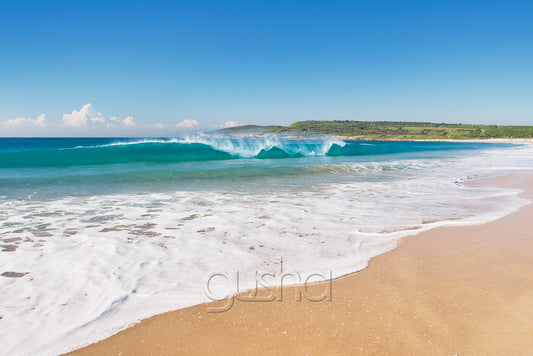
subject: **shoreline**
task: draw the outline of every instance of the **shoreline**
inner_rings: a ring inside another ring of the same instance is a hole
[[[448,142],[453,143],[457,142],[474,143],[504,143],[525,144],[529,144],[533,143],[533,138],[498,138],[476,139],[409,139],[393,138],[373,139],[355,136],[335,136],[339,139],[345,141],[365,141],[388,142]]]
[[[404,295],[412,295],[398,275],[408,276],[412,285],[425,284],[448,279],[453,275],[464,277],[468,269],[461,265],[454,274],[446,270],[452,268],[442,255],[450,255],[455,259],[458,252],[450,249],[450,240],[458,240],[454,235],[467,236],[459,241],[474,250],[487,248],[479,236],[470,242],[476,234],[482,236],[494,230],[493,225],[505,225],[502,234],[515,234],[519,228],[514,228],[506,222],[521,216],[520,223],[528,226],[529,231],[533,231],[533,226],[522,216],[533,213],[533,208],[530,204],[498,220],[482,224],[439,227],[400,239],[397,248],[373,258],[366,269],[326,282],[314,284],[310,289],[323,288],[325,284],[331,283],[332,301],[313,302],[307,301],[297,302],[289,298],[280,303],[250,303],[244,295],[236,299],[232,308],[224,313],[209,313],[206,308],[217,304],[202,304],[154,316],[99,342],[74,351],[73,355],[130,353],[134,351],[154,352],[168,354],[186,350],[196,353],[205,352],[249,352],[285,350],[300,353],[318,351],[322,352],[345,351],[417,352],[458,353],[481,351],[480,347],[492,344],[488,338],[483,338],[483,344],[472,342],[472,335],[465,339],[465,331],[450,335],[450,330],[442,335],[438,326],[446,317],[432,310],[433,324],[426,325],[424,334],[414,330],[410,336],[417,344],[395,340],[389,332],[393,330],[404,338],[403,328],[411,326],[413,321],[423,319],[418,315],[404,316],[420,306],[420,299],[427,299],[425,305],[440,305],[443,295],[419,294],[415,303]],[[533,199],[533,173],[515,173],[504,177],[478,179],[473,184],[489,184],[523,189],[521,196]],[[447,247],[441,254],[437,250],[434,256],[445,260],[444,265],[431,267],[432,274],[424,270],[413,273],[419,266],[419,259],[427,260],[420,251],[436,249],[434,245]],[[533,234],[519,240],[527,245],[527,249],[515,249],[507,247],[510,253],[526,252],[527,260],[533,261]],[[515,351],[524,350],[522,343],[532,347],[523,336],[517,343],[504,345],[503,352],[513,345]],[[458,325],[473,327],[468,315],[456,316]],[[376,297],[384,287],[395,290],[394,299],[383,295],[381,299]],[[469,304],[473,310],[479,301],[472,305],[471,298],[475,297],[468,294],[467,298],[459,298],[456,303]],[[338,342],[332,335],[333,330],[335,335],[352,335],[355,341],[341,337],[342,342]],[[442,340],[435,336],[421,346],[421,339],[436,332]],[[525,292],[533,297],[533,277]],[[286,286],[288,295],[292,295],[299,286]],[[479,257],[471,251],[462,258],[467,260]],[[246,345],[235,345],[235,337],[248,341]],[[487,240],[495,244],[502,244],[501,238],[493,237]],[[461,294],[462,285],[456,285],[451,290],[456,294]],[[488,268],[478,269],[469,272],[485,274]],[[381,322],[386,318],[396,320],[386,326]],[[533,323],[527,323],[527,329],[533,336]],[[409,261],[404,265],[396,265],[399,259]],[[526,273],[513,278],[529,279]],[[527,307],[533,311],[533,298]],[[316,346],[316,340],[320,340],[325,346]],[[376,282],[381,279],[388,281],[384,285]],[[483,295],[488,295],[488,290],[479,289]],[[372,319],[375,309],[380,317]],[[395,306],[393,314],[390,310],[391,302]],[[492,271],[493,278],[498,273],[497,269]],[[380,300],[381,308],[374,308]],[[455,329],[448,322],[447,329]],[[273,332],[280,326],[281,333]],[[485,252],[495,253],[492,248]],[[358,304],[351,299],[360,299]],[[404,325],[398,329],[392,326]],[[450,343],[450,336],[456,343]]]

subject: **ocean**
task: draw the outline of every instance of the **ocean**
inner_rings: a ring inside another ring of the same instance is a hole
[[[210,275],[239,272],[244,277],[237,290],[233,284],[219,284],[217,294],[223,297],[254,286],[253,274],[278,271],[282,260],[285,270],[303,274],[318,274],[336,277],[364,269],[372,257],[394,248],[399,238],[444,224],[468,224],[494,220],[520,208],[528,202],[518,197],[517,190],[468,186],[469,179],[533,169],[533,146],[525,144],[447,142],[411,142],[343,141],[334,137],[317,135],[295,137],[278,134],[253,134],[244,135],[201,134],[184,138],[0,138],[0,313],[0,339],[4,341],[0,354],[11,355],[63,353],[111,335],[144,317],[209,301],[205,283]]]

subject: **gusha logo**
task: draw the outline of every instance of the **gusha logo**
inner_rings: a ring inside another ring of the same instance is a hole
[[[331,270],[328,274],[318,273],[302,274],[298,272],[284,272],[283,267],[283,258],[280,259],[280,273],[260,273],[256,271],[253,281],[256,287],[241,292],[242,277],[238,270],[232,275],[226,272],[219,272],[210,274],[206,279],[204,286],[204,291],[207,297],[213,301],[224,302],[224,304],[219,306],[213,306],[209,304],[207,310],[210,313],[221,313],[230,310],[233,306],[236,299],[242,302],[282,302],[286,296],[284,292],[285,284],[289,284],[294,290],[295,301],[300,302],[304,299],[311,302],[330,302],[332,299],[332,274]],[[227,292],[220,292],[219,289],[223,289]]]

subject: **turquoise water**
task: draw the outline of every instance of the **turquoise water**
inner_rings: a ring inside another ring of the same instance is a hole
[[[379,179],[379,176],[369,177],[341,169],[346,164],[383,161],[394,159],[435,159],[457,155],[467,155],[476,150],[509,147],[505,144],[429,142],[372,142],[358,141],[344,142],[328,137],[315,137],[307,139],[270,138],[241,138],[216,136],[191,139],[93,138],[0,138],[0,196],[15,198],[47,199],[71,195],[88,195],[133,192],[144,192],[198,189],[261,189],[291,187],[321,182],[346,181],[361,179]]]

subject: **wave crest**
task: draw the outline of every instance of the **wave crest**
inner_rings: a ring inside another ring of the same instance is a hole
[[[45,147],[28,151],[18,151],[0,152],[0,168],[53,167],[139,163],[149,163],[153,164],[192,161],[225,160],[241,158],[286,158],[308,156],[320,156],[327,155],[332,146],[344,145],[344,142],[334,138],[326,137],[301,138],[285,137],[281,135],[266,135],[250,137],[246,136],[236,137],[237,136],[207,135],[203,134],[181,139],[156,139],[126,140],[97,145],[84,145],[72,147]]]

